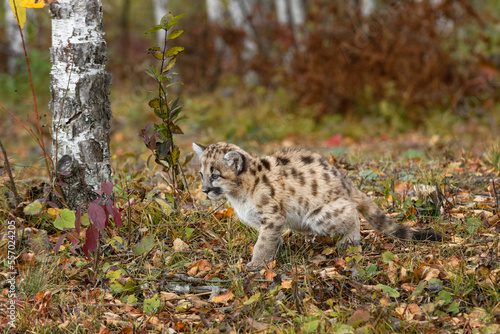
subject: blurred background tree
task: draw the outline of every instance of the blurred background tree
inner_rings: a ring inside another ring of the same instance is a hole
[[[150,60],[144,51],[154,43],[155,36],[144,35],[152,21],[166,10],[175,14],[188,13],[179,28],[187,31],[177,42],[187,49],[175,67],[185,85],[180,87],[189,117],[186,143],[195,136],[205,140],[229,140],[240,144],[246,141],[288,140],[294,136],[311,135],[321,141],[338,132],[356,139],[366,135],[373,136],[388,131],[402,133],[419,128],[431,126],[434,132],[453,130],[454,122],[462,124],[485,122],[488,133],[498,132],[500,117],[498,112],[499,20],[500,5],[498,0],[475,2],[471,0],[428,0],[414,1],[358,0],[342,1],[320,0],[179,0],[140,2],[125,0],[110,0],[103,3],[105,36],[109,50],[108,70],[113,74],[111,105],[115,117],[112,142],[118,155],[127,153],[117,143],[128,140],[155,115],[148,115],[148,102],[156,84],[143,73]],[[49,82],[50,14],[45,10],[30,11],[26,32],[40,105],[45,107],[49,100]],[[28,85],[21,61],[16,75],[9,74],[8,60],[12,55],[6,14],[0,15],[0,101],[29,121],[30,102],[25,98]],[[8,116],[0,113],[0,132],[12,132],[12,138],[20,138]],[[43,121],[48,124],[52,121],[47,117]],[[140,139],[136,149],[141,150]]]

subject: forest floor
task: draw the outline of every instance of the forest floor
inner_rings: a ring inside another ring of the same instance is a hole
[[[89,226],[88,213],[81,216],[79,234],[72,227],[63,241],[61,227],[74,220],[78,213],[40,205],[49,178],[43,178],[38,149],[19,149],[28,146],[29,139],[12,140],[5,145],[12,162],[22,203],[15,208],[11,184],[4,167],[0,169],[0,248],[2,254],[0,326],[6,333],[128,333],[222,332],[317,333],[500,333],[500,239],[499,235],[500,157],[494,122],[476,120],[456,121],[451,114],[430,119],[425,130],[406,132],[406,122],[374,123],[367,117],[361,122],[334,117],[315,125],[307,112],[297,117],[273,107],[281,103],[256,92],[245,105],[237,95],[232,105],[224,96],[207,95],[184,100],[193,118],[185,127],[185,135],[178,137],[182,155],[188,154],[192,140],[205,144],[225,138],[254,153],[264,154],[283,146],[306,146],[321,152],[400,224],[417,229],[433,229],[445,235],[443,242],[408,242],[380,235],[363,219],[361,246],[339,252],[329,238],[314,238],[287,231],[283,234],[284,244],[275,261],[259,272],[245,271],[258,232],[240,223],[228,204],[208,201],[201,191],[195,160],[185,169],[189,190],[180,192],[179,208],[175,210],[167,203],[173,191],[164,172],[153,163],[146,165],[147,153],[138,137],[137,125],[155,119],[144,115],[144,101],[131,98],[113,101],[115,118],[111,140],[114,202],[124,224],[119,228],[113,218],[100,237],[99,252],[87,258],[82,250]],[[5,123],[14,139],[15,126]]]
[[[217,332],[340,333],[500,333],[500,248],[498,204],[500,193],[498,162],[499,148],[452,150],[449,143],[415,133],[410,135],[351,141],[338,136],[317,145],[331,161],[394,219],[408,227],[441,231],[446,239],[442,242],[408,242],[381,235],[363,220],[361,246],[339,252],[328,238],[314,238],[287,231],[283,234],[284,244],[274,263],[258,272],[245,271],[258,232],[240,223],[229,205],[207,201],[201,192],[195,164],[186,170],[186,177],[191,186],[178,210],[172,210],[164,200],[165,194],[172,193],[163,172],[154,166],[146,167],[144,163],[115,163],[114,189],[115,203],[123,219],[122,228],[111,223],[101,237],[98,257],[86,258],[81,249],[89,216],[83,215],[77,247],[67,237],[56,254],[53,250],[62,232],[54,226],[54,221],[61,217],[61,210],[43,207],[33,213],[29,210],[43,187],[42,181],[17,181],[25,209],[11,209],[9,181],[5,173],[0,180],[3,198],[0,213],[5,216],[15,215],[17,240],[11,269],[3,262],[0,325],[7,333],[131,333]],[[1,256],[8,260],[10,234],[8,222],[2,226]],[[296,144],[293,138],[286,138],[281,143],[261,145],[257,152],[267,152],[278,146]],[[16,330],[9,326],[9,306],[14,304]]]

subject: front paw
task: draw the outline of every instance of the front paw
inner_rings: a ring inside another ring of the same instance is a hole
[[[247,264],[246,265],[245,267],[247,271],[258,271],[263,267],[262,265],[258,265],[253,261],[252,261]]]

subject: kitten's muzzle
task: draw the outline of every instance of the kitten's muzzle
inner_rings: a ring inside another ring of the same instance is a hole
[[[222,189],[218,187],[202,187],[202,192],[204,193],[209,197],[216,197],[221,195],[222,193]]]

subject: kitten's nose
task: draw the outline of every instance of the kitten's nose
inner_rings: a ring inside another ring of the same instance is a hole
[[[208,187],[204,188],[206,187],[202,187],[202,192],[206,194],[208,194],[210,190]]]

